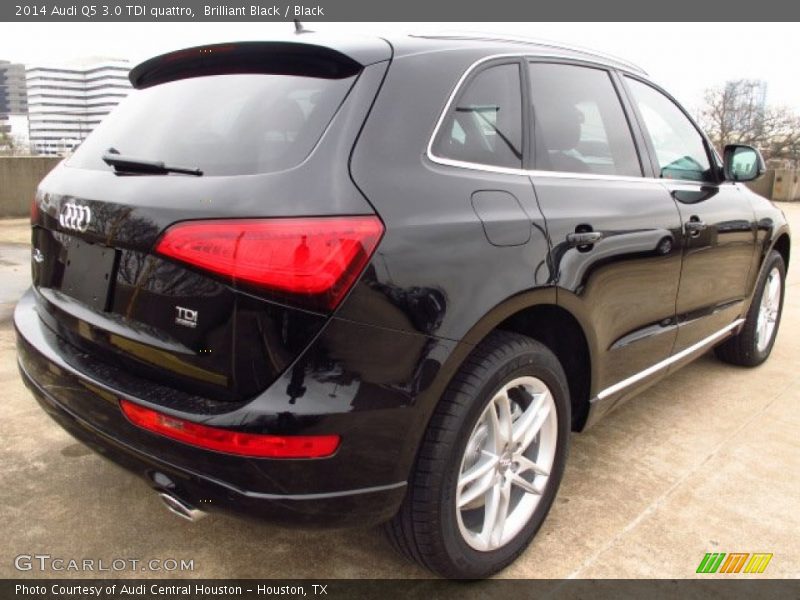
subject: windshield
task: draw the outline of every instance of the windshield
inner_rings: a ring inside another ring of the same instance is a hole
[[[101,158],[111,147],[125,156],[199,169],[207,175],[243,175],[277,171],[295,166],[305,159],[318,141],[357,77],[329,79],[284,75],[234,75],[209,76],[179,80],[132,92],[97,128],[76,151],[66,164],[79,168],[112,170]]]

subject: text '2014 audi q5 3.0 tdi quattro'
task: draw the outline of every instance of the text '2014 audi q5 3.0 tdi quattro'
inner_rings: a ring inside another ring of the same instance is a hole
[[[383,523],[398,550],[445,577],[483,577],[499,571],[521,553],[542,524],[563,477],[570,430],[581,430],[634,394],[713,347],[721,359],[738,365],[757,366],[769,356],[779,326],[790,246],[787,222],[779,209],[741,185],[764,171],[758,150],[729,145],[721,158],[684,110],[636,66],[583,50],[517,40],[437,36],[336,40],[310,34],[283,41],[234,43],[183,50],[148,60],[129,73],[135,91],[41,184],[32,207],[33,285],[15,309],[19,364],[23,378],[45,410],[75,437],[147,479],[173,511],[193,520],[207,510],[224,510],[301,524],[340,526]]]

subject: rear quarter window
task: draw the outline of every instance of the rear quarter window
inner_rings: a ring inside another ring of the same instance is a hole
[[[476,75],[459,95],[444,120],[433,146],[435,156],[464,162],[511,168],[522,168],[522,101],[519,65],[515,63],[488,67]]]
[[[111,147],[126,156],[163,162],[172,166],[197,167],[207,175],[244,175],[278,171],[296,166],[310,154],[350,90],[357,76],[335,79],[269,74],[228,74],[183,79],[132,92],[84,142],[67,162],[69,166],[90,169],[111,170],[101,159]]]

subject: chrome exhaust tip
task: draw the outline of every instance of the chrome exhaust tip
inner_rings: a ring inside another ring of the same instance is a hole
[[[195,522],[206,516],[205,512],[192,506],[174,495],[164,492],[159,492],[159,496],[166,507],[169,511],[178,516],[191,522]]]

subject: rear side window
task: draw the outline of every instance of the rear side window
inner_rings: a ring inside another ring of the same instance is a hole
[[[459,96],[443,122],[432,150],[436,156],[466,162],[512,168],[522,168],[522,110],[520,72],[518,64],[506,64],[487,68],[476,75]]]
[[[678,106],[666,96],[654,88],[631,78],[625,78],[628,84],[651,139],[659,166],[660,177],[696,181],[712,181],[713,177],[708,155],[702,136]]]
[[[183,79],[132,92],[82,144],[67,164],[81,168],[109,170],[100,157],[112,147],[123,155],[142,159],[162,161],[172,166],[197,167],[207,175],[242,175],[276,171],[296,166],[308,156],[352,86],[356,76],[339,79],[267,74],[230,74]]]
[[[600,69],[571,65],[548,63],[531,63],[529,67],[531,84],[534,160],[536,169],[541,170],[626,176],[642,176],[641,167],[628,123],[618,96],[607,71]]]

